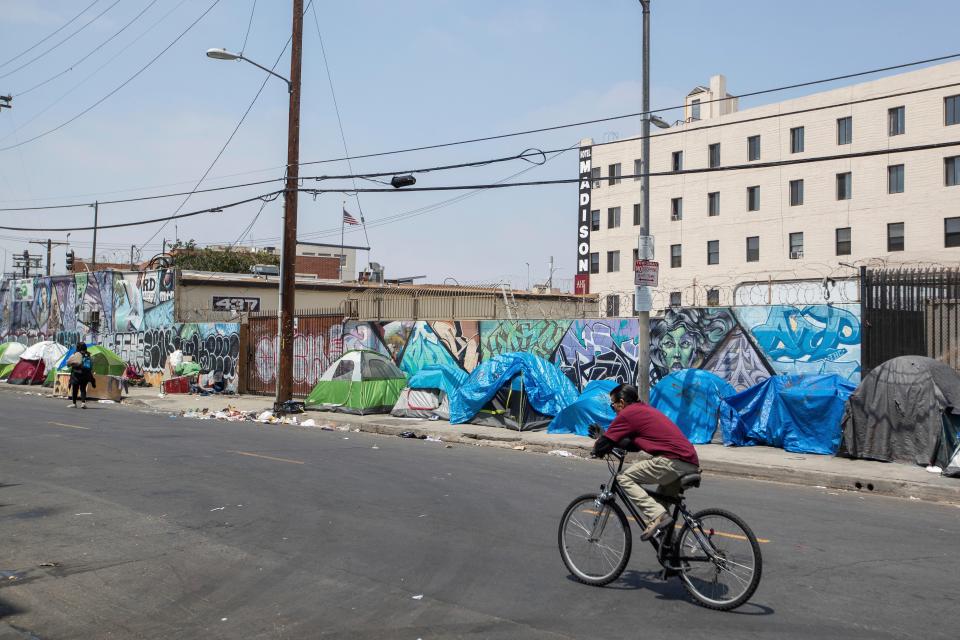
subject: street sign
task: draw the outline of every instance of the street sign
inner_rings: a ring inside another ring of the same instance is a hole
[[[635,286],[658,287],[659,263],[654,261],[641,259],[635,261]]]
[[[653,299],[649,287],[636,287],[635,292],[635,303],[634,307],[636,312],[649,312],[653,310]]]
[[[655,259],[654,236],[641,236],[638,236],[638,257],[641,259],[651,260]]]

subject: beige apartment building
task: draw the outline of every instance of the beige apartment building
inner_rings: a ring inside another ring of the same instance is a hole
[[[736,98],[728,94],[723,76],[713,76],[709,86],[696,87],[686,98],[685,119],[665,129],[654,129],[651,139],[650,223],[660,269],[659,284],[653,295],[655,311],[674,305],[735,305],[745,287],[838,281],[855,276],[859,265],[957,263],[960,258],[960,62],[952,62],[741,111]],[[635,137],[598,145],[587,139],[581,142],[581,176],[589,168],[592,180],[580,182],[580,223],[578,230],[578,290],[598,294],[604,315],[631,315],[633,306],[633,263],[640,227],[641,182],[631,175],[641,172],[641,140]],[[589,209],[589,234],[582,228]]]

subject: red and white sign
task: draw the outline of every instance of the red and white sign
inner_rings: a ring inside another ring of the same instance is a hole
[[[577,295],[585,295],[589,294],[589,274],[576,274],[574,277],[574,293]]]
[[[659,273],[659,262],[648,260],[636,260],[634,269],[635,273],[635,286],[659,287],[659,283],[658,279]]]

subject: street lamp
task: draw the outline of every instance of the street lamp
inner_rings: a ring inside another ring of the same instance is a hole
[[[267,73],[276,77],[282,80],[287,84],[289,92],[292,92],[292,83],[288,79],[272,70],[248,58],[244,57],[242,53],[234,53],[222,48],[212,48],[205,51],[208,58],[219,60],[233,61],[240,60],[245,61],[259,68]]]
[[[221,60],[243,60],[286,82],[289,94],[287,167],[284,194],[284,212],[279,290],[278,326],[279,356],[277,366],[274,412],[283,412],[287,402],[292,399],[295,296],[295,267],[297,243],[297,216],[299,169],[300,103],[304,0],[293,0],[291,44],[290,80],[239,54],[216,48],[207,50],[206,55],[212,59]]]
[[[651,114],[650,113],[649,118],[650,122],[659,128],[666,129],[670,128],[670,124],[658,116]]]

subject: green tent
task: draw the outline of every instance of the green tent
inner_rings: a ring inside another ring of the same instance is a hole
[[[25,345],[15,342],[5,342],[0,345],[0,379],[7,379],[18,362],[21,355],[26,349]]]
[[[92,359],[92,372],[97,375],[122,376],[126,369],[127,365],[120,357],[108,348],[97,345],[87,347]],[[77,351],[75,347],[70,349],[57,368],[48,372],[44,385],[53,387],[56,377],[57,371],[70,371],[66,361]]]
[[[329,367],[305,401],[307,408],[363,415],[377,413],[389,413],[407,384],[405,374],[387,357],[374,351],[357,350],[346,353]]]

